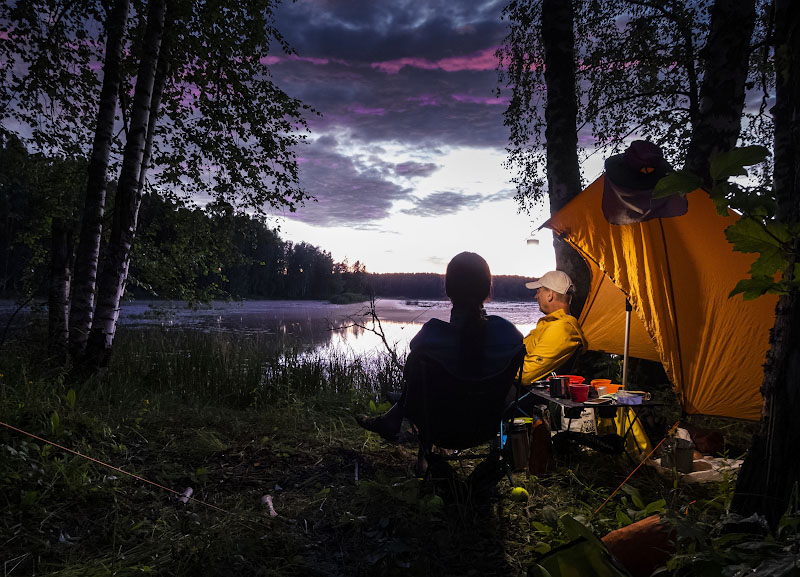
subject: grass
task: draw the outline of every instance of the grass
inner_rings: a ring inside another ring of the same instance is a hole
[[[277,350],[259,337],[177,331],[120,329],[112,362],[107,372],[79,381],[47,365],[41,330],[20,334],[0,352],[0,420],[158,484],[160,488],[0,426],[0,549],[4,575],[323,575],[525,575],[533,559],[567,540],[558,516],[568,514],[589,525],[598,536],[654,512],[703,519],[719,518],[730,501],[731,482],[699,487],[678,484],[643,467],[606,506],[594,513],[637,464],[626,456],[612,457],[579,450],[559,455],[555,472],[542,479],[515,473],[514,482],[530,491],[527,502],[510,500],[511,484],[503,480],[492,497],[473,504],[449,496],[448,486],[412,476],[416,445],[387,445],[355,425],[353,414],[371,409],[386,390],[399,386],[400,375],[387,359],[312,356],[286,345]],[[181,502],[177,496],[189,486],[198,501]],[[263,502],[269,494],[277,516]]]

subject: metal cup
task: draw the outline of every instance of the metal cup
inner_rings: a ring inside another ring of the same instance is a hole
[[[569,377],[563,377],[555,376],[548,379],[550,396],[554,398],[565,398],[569,396]]]

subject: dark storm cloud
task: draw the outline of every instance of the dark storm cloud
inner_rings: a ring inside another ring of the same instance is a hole
[[[391,139],[428,146],[440,144],[475,146],[504,146],[508,135],[501,121],[505,103],[494,96],[496,79],[494,51],[505,35],[505,26],[500,18],[503,2],[414,2],[337,1],[302,1],[280,7],[278,23],[280,30],[297,50],[298,58],[276,60],[270,63],[276,80],[291,94],[300,98],[323,114],[322,120],[314,119],[313,129],[324,131],[334,126],[347,126],[356,138],[366,141]]]
[[[392,74],[370,67],[355,67],[332,62],[322,65],[296,61],[290,61],[272,65],[273,73],[283,89],[315,108],[323,116],[311,119],[312,131],[323,132],[345,129],[351,131],[352,137],[365,142],[391,140],[419,147],[450,146],[503,147],[507,144],[507,133],[502,116],[506,103],[493,95],[495,71],[456,71],[428,70],[407,66]]]
[[[496,42],[505,34],[500,17],[504,1],[394,0],[377,1],[373,0],[302,0],[295,3],[285,3],[278,11],[278,27],[301,56],[336,58],[352,62],[371,62],[411,56],[415,57],[440,58],[468,53]]]
[[[421,199],[416,199],[416,204],[413,208],[402,210],[403,213],[415,216],[428,217],[433,217],[456,213],[464,209],[471,208],[478,208],[486,199],[481,195],[474,195],[466,194],[450,191],[441,192],[433,193]]]
[[[301,185],[319,201],[305,206],[291,217],[316,225],[362,225],[387,216],[394,202],[410,196],[411,192],[391,180],[428,176],[437,170],[436,156],[452,146],[504,148],[508,140],[502,117],[506,104],[493,95],[496,79],[494,51],[506,33],[500,17],[504,1],[463,2],[404,0],[347,0],[301,0],[281,5],[278,12],[278,27],[298,54],[290,57],[277,53],[266,62],[282,89],[316,109],[322,116],[309,118],[313,137],[321,137],[311,146],[302,148]],[[454,193],[437,193],[422,200],[409,214],[452,213],[481,199]],[[394,164],[380,159],[382,145],[390,142],[429,155],[430,160]],[[371,150],[375,158],[353,158],[342,153],[353,145]]]

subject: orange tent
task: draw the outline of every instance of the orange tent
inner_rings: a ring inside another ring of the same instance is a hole
[[[759,419],[762,403],[760,389],[770,330],[774,323],[777,296],[767,295],[752,301],[743,301],[741,294],[729,299],[729,294],[739,280],[746,277],[755,255],[734,252],[723,231],[737,216],[720,217],[706,192],[699,190],[688,195],[688,210],[685,215],[625,225],[612,225],[605,219],[601,206],[604,177],[601,176],[545,223],[583,256],[591,270],[591,284],[586,304],[579,319],[591,350],[622,354],[624,345],[625,301],[627,297],[640,322],[631,321],[629,352],[632,356],[661,362],[687,413],[725,416],[754,420]]]

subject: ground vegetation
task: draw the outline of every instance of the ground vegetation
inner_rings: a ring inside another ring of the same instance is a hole
[[[175,330],[120,330],[118,349],[107,372],[80,384],[37,362],[44,323],[38,322],[3,348],[0,381],[1,420],[38,438],[1,426],[0,437],[4,457],[0,463],[0,524],[4,569],[7,575],[116,573],[123,576],[150,572],[167,575],[393,575],[442,573],[448,575],[526,575],[537,558],[569,540],[561,516],[567,513],[599,535],[657,512],[673,520],[681,539],[669,570],[676,575],[721,575],[723,570],[752,570],[797,540],[791,516],[774,542],[746,534],[725,534],[722,520],[729,509],[733,486],[730,480],[706,486],[688,486],[643,467],[612,495],[638,463],[625,456],[611,457],[578,449],[558,455],[554,472],[541,478],[515,472],[514,485],[527,488],[528,499],[514,500],[507,480],[478,502],[460,499],[448,483],[414,478],[415,444],[388,445],[355,425],[353,412],[383,409],[376,382],[398,387],[400,374],[390,360],[307,356],[285,342],[277,349],[258,338]],[[744,447],[736,423],[726,422],[726,452],[732,456]],[[93,462],[59,448],[56,444],[98,460]],[[467,463],[455,473],[465,475],[473,466]]]

